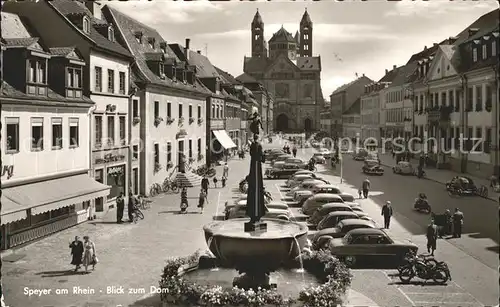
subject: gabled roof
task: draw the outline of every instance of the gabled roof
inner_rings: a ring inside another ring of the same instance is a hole
[[[241,82],[244,83],[255,83],[259,81],[255,79],[255,78],[250,75],[246,73],[242,73],[244,74],[239,75],[236,79]]]
[[[390,85],[390,87],[403,85],[406,83],[410,82],[412,76],[414,72],[418,65],[418,62],[412,62],[405,65],[396,68],[395,71],[395,75]]]
[[[1,22],[3,45],[8,48],[8,47],[15,48],[26,48],[38,50],[45,51],[45,49],[40,43],[39,37],[35,37],[29,30],[29,26],[27,24],[27,20],[21,17],[16,14],[1,12]]]
[[[353,115],[360,114],[361,108],[361,98],[359,98],[341,115]]]
[[[233,76],[229,73],[215,66],[214,67],[219,74],[225,82],[224,83],[235,85],[236,84],[240,84],[240,82]]]
[[[500,9],[496,9],[480,17],[470,25],[457,35],[458,38],[455,44],[461,44],[478,38],[492,31],[496,28],[498,28],[500,16]],[[469,37],[469,29],[474,28],[478,29],[478,32],[472,36]]]
[[[131,58],[132,56],[128,50],[115,41],[111,41],[100,33],[95,28],[108,23],[106,21],[95,18],[85,5],[85,4],[79,1],[63,0],[54,0],[46,2],[51,6],[62,15],[70,19],[72,15],[88,16],[92,23],[92,27],[90,27],[90,34],[86,35],[83,31],[79,31],[94,43],[94,47],[100,48],[124,56]]]
[[[189,50],[189,58],[187,62],[191,65],[196,66],[197,70],[197,76],[200,78],[213,78],[220,77],[219,73],[217,72],[215,68],[207,57],[194,51]],[[184,56],[185,48],[178,44],[169,44],[169,46],[174,52],[181,61],[186,61]]]
[[[2,90],[0,93],[0,97],[4,97],[18,99],[20,100],[20,105],[22,100],[31,101],[35,100],[44,101],[49,101],[67,103],[84,104],[90,106],[95,103],[89,98],[85,96],[78,98],[71,98],[60,95],[52,90],[49,85],[47,89],[47,96],[37,96],[29,95],[17,89],[13,86],[8,83],[5,80],[3,81]],[[71,106],[71,104],[67,104],[67,106]]]
[[[296,41],[291,33],[284,29],[283,25],[277,32],[273,34],[273,35],[269,41],[270,43],[281,42],[287,42],[296,43]]]
[[[333,95],[346,91],[352,86],[358,83],[358,82],[365,81],[372,82],[374,81],[364,75],[348,83],[341,86],[340,87],[333,91],[331,95]]]
[[[83,57],[75,47],[56,47],[54,48],[49,48],[50,54],[54,57],[63,57],[69,59],[73,59],[81,61],[85,61]]]
[[[180,62],[176,54],[156,30],[144,24],[121,12],[106,5],[102,11],[103,15],[108,15],[116,24],[118,30],[130,51],[133,54],[138,71],[135,72],[137,80],[134,80],[135,83],[152,83],[158,85],[199,93],[206,94],[210,93],[200,82],[196,81],[196,87],[180,82],[174,82],[168,78],[162,79],[148,68],[147,60],[155,60],[159,59],[160,55],[164,55],[165,61],[176,62]],[[142,44],[138,42],[136,36],[138,33],[142,34],[143,40]],[[148,39],[154,39],[155,43],[152,49],[147,40]],[[165,54],[160,47],[160,44],[164,46]]]
[[[393,82],[394,79],[397,75],[397,69],[394,69],[389,71],[378,81],[379,83],[384,82]]]
[[[315,57],[298,57],[297,60],[297,66],[300,70],[304,71],[308,71],[308,70],[312,71],[316,71],[321,70],[321,60],[319,56]]]
[[[270,59],[266,57],[244,57],[244,66],[243,71],[247,73],[251,73],[255,72],[258,73],[262,72],[267,68],[270,63]]]

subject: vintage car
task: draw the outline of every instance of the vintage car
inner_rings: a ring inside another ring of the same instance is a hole
[[[332,158],[333,154],[331,151],[325,148],[321,148],[319,149],[319,153],[320,153],[326,158],[324,159],[328,159]]]
[[[455,194],[460,196],[469,195],[476,195],[484,197],[487,197],[488,193],[487,187],[483,185],[479,187],[476,186],[471,178],[464,176],[456,176],[446,183],[446,190],[451,194]]]
[[[403,263],[406,255],[411,252],[417,255],[418,247],[409,241],[407,242],[396,241],[390,238],[383,230],[375,228],[360,228],[349,231],[343,238],[335,238],[330,240],[328,244],[328,248],[333,255],[346,263],[350,268],[361,262],[382,260],[395,265]]]
[[[299,175],[293,175],[293,177],[284,184],[289,188],[292,189],[297,186],[301,184],[304,180],[311,179],[315,179],[327,183],[327,181],[314,175],[308,174],[303,174]]]
[[[355,151],[353,155],[353,159],[357,161],[364,161],[365,159],[368,155],[369,154],[367,150],[360,148]]]
[[[273,166],[276,162],[280,162],[280,161],[284,162],[288,159],[293,157],[292,155],[288,154],[282,154],[278,156],[273,160],[271,162],[271,166]]]
[[[264,152],[265,161],[272,161],[278,157],[284,154],[282,150],[280,149],[271,149],[269,150]]]
[[[308,224],[312,225],[316,225],[321,222],[325,216],[326,216],[331,213],[336,212],[352,212],[356,214],[356,216],[358,216],[357,212],[353,212],[355,211],[349,206],[342,203],[326,203],[319,208],[312,214],[307,221]]]
[[[267,202],[265,199],[266,205],[269,209],[275,209],[288,210],[289,206],[285,203],[277,201],[275,201]],[[228,211],[234,207],[239,206],[246,206],[247,202],[246,198],[244,199],[239,199],[237,200],[233,203],[226,202],[225,207],[225,211]]]
[[[294,194],[294,201],[298,202],[300,204],[304,203],[306,200],[316,194],[340,194],[341,192],[339,188],[333,185],[322,183],[324,184],[317,185],[313,188],[310,190],[308,190],[297,193]]]
[[[311,159],[317,164],[324,164],[326,163],[326,159],[323,154],[324,153],[314,153]]]
[[[348,219],[343,219],[337,223],[335,227],[322,229],[316,232],[313,236],[311,240],[313,249],[317,250],[328,246],[328,244],[331,239],[344,237],[346,233],[354,229],[367,228],[375,228],[374,223],[364,220],[356,218],[346,218]]]
[[[307,163],[302,160],[303,159],[297,158],[289,158],[285,160],[286,165],[287,164],[296,164],[301,169],[306,169],[307,167]]]
[[[380,175],[380,176],[384,174],[384,170],[377,160],[365,160],[362,169],[363,173],[370,175]]]
[[[285,164],[270,168],[266,169],[265,176],[269,179],[273,179],[288,178],[294,174],[298,169],[298,166],[295,164],[286,164],[285,162]]]
[[[244,205],[237,205],[233,207],[225,212],[225,218],[228,219],[243,218],[247,216],[246,213],[246,204]],[[285,218],[290,219],[291,215],[290,211],[288,210],[283,209],[269,208],[269,206],[266,213],[264,217],[267,218]]]
[[[339,194],[339,195],[344,201],[345,202],[355,202],[355,198],[352,194],[343,192],[344,193]]]
[[[376,226],[375,222],[372,220],[362,219],[356,212],[352,211],[347,211],[355,214],[355,216],[351,216],[345,212],[333,211],[335,212],[331,212],[320,221],[317,226],[317,230],[323,230],[323,229],[336,227],[337,224],[341,221],[348,218],[353,219],[359,219],[371,224],[374,228]]]
[[[414,168],[410,162],[404,161],[400,161],[391,169],[393,169],[393,173],[397,174],[408,175],[413,175],[416,173],[416,169]]]
[[[303,214],[310,216],[314,214],[314,212],[326,204],[333,203],[338,203],[343,204],[342,198],[336,194],[316,194],[306,200],[302,206],[301,210]],[[345,211],[353,211],[350,207],[346,205],[343,206],[347,207]]]
[[[285,182],[286,187],[287,186],[293,182],[297,176],[301,176],[306,175],[311,176],[308,178],[317,178],[316,174],[314,172],[307,170],[300,170],[296,172]]]
[[[314,187],[318,186],[319,185],[324,185],[324,182],[321,180],[319,180],[312,178],[304,180],[300,185],[299,185],[295,187],[286,193],[286,196],[294,198],[297,192],[298,193],[307,193],[312,191]]]

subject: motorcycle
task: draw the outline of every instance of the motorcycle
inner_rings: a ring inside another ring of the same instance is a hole
[[[421,254],[417,255],[416,254],[412,252],[408,252],[406,256],[404,257],[403,264],[397,267],[398,273],[400,273],[409,265],[413,258],[417,258],[426,263],[427,266],[433,267],[438,265],[438,261],[435,260],[434,256]]]
[[[448,266],[445,262],[437,262],[432,264],[421,257],[417,257],[416,255],[411,255],[407,260],[407,264],[398,269],[399,275],[400,280],[404,283],[408,283],[415,277],[425,280],[429,280],[431,279],[435,282],[439,284],[445,284],[447,281],[452,279]]]
[[[415,198],[414,209],[419,212],[424,212],[422,213],[430,214],[432,210],[427,199],[419,198]]]

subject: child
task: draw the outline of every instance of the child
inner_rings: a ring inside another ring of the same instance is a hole
[[[221,179],[222,187],[224,188],[226,185],[226,181],[227,179],[224,175]]]
[[[198,208],[200,208],[200,214],[204,213],[203,212],[205,202],[206,203],[208,203],[207,196],[204,190],[202,188],[199,195],[199,201]]]
[[[358,190],[359,199],[363,198],[362,197],[362,191],[363,190],[359,189]]]
[[[217,183],[218,181],[216,177],[213,178],[214,187],[217,188]]]

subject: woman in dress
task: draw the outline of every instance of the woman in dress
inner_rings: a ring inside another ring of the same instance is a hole
[[[82,260],[86,273],[88,270],[88,266],[92,264],[92,270],[94,270],[97,262],[97,258],[95,252],[95,245],[91,240],[90,242],[89,236],[84,236],[84,240],[83,245],[84,249],[83,262]]]
[[[204,213],[203,212],[204,207],[205,203],[208,203],[207,194],[206,194],[204,189],[201,189],[199,196],[199,201],[198,208],[200,208],[200,214]]]
[[[75,267],[75,273],[79,269],[82,263],[82,256],[84,252],[84,249],[82,241],[80,240],[78,236],[75,236],[75,238],[73,242],[71,242],[69,246],[71,250],[72,259],[71,264],[76,266]]]

